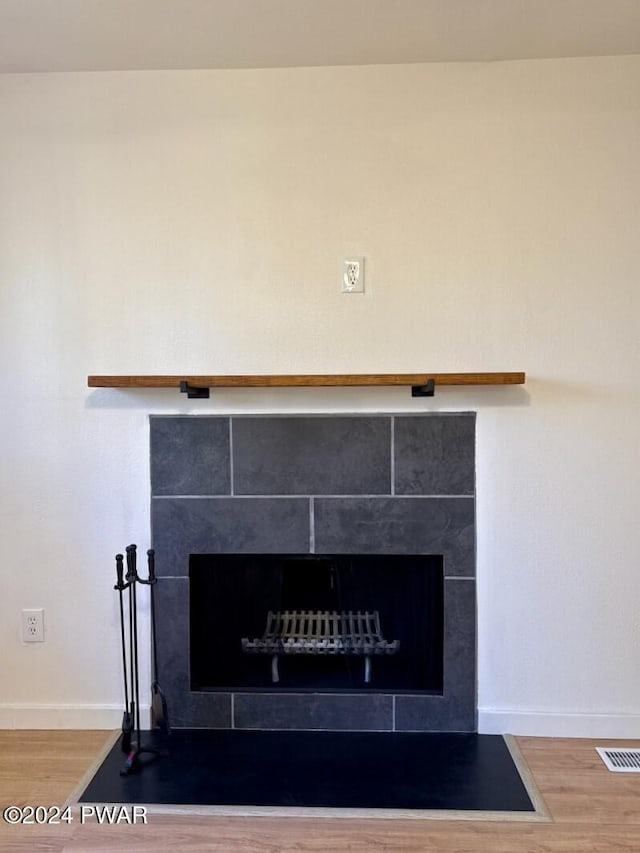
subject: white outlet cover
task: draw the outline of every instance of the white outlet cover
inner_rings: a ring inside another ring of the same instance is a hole
[[[365,285],[365,258],[361,256],[349,256],[343,260],[342,280],[341,287],[343,293],[364,293]]]
[[[35,643],[44,642],[44,611],[41,607],[34,609],[23,609],[21,612],[21,633],[22,641],[26,643]]]

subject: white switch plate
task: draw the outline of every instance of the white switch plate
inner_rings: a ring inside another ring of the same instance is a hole
[[[361,256],[352,256],[343,260],[342,293],[364,293],[365,281],[365,259]]]

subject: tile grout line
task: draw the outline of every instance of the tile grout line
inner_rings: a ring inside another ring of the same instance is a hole
[[[235,493],[234,484],[234,476],[233,453],[233,430],[232,426],[233,418],[229,416],[229,462],[230,484],[230,494],[232,497]]]
[[[392,497],[398,500],[423,500],[427,499],[452,500],[475,500],[475,496],[470,494],[420,494],[410,495],[381,493],[373,494],[354,493],[334,494],[310,494],[294,493],[272,494],[238,494],[232,491],[228,494],[180,494],[152,495],[152,500],[179,499],[225,499],[231,496],[249,499],[306,499],[310,498],[331,499],[348,499],[352,500],[361,499],[388,499]]]
[[[310,516],[309,520],[310,528],[310,542],[309,547],[310,553],[315,553],[315,506],[314,502],[315,500],[314,496],[310,496],[309,501],[309,510]]]
[[[395,416],[391,416],[390,421],[390,467],[391,483],[390,494],[395,497]]]

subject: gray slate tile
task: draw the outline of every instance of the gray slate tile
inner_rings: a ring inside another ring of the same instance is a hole
[[[229,418],[201,416],[172,417],[152,416],[150,420],[151,466],[151,477],[152,495],[206,495],[230,493]]]
[[[235,728],[326,730],[346,730],[371,731],[391,729],[393,700],[390,695],[372,694],[362,695],[318,694],[234,694]]]
[[[402,495],[473,495],[475,490],[475,413],[394,418],[395,494]]]
[[[234,493],[251,495],[326,494],[391,494],[390,417],[259,417],[255,418],[233,418],[233,451]]]
[[[473,576],[475,563],[474,502],[472,498],[382,498],[315,498],[314,504],[315,552],[320,553],[440,554],[445,556],[445,575]]]
[[[188,574],[188,554],[196,553],[309,553],[310,543],[309,500],[302,498],[153,498],[152,505],[153,546],[156,552],[156,567],[158,575],[184,576]]]

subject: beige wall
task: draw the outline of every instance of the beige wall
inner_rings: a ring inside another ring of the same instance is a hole
[[[131,540],[148,547],[148,412],[478,410],[479,697],[482,729],[558,734],[637,735],[640,726],[639,631],[640,579],[636,484],[639,467],[640,363],[639,340],[640,57],[510,63],[214,72],[12,75],[0,76],[0,385],[2,596],[0,602],[0,725],[117,725],[121,691],[113,555]],[[413,401],[403,389],[216,392],[208,402],[187,401],[175,392],[88,391],[88,373],[528,371],[525,390],[440,390],[433,401]],[[339,294],[341,258],[350,252],[366,256],[368,282],[364,297]],[[47,642],[39,647],[21,645],[18,629],[20,608],[45,607]]]

